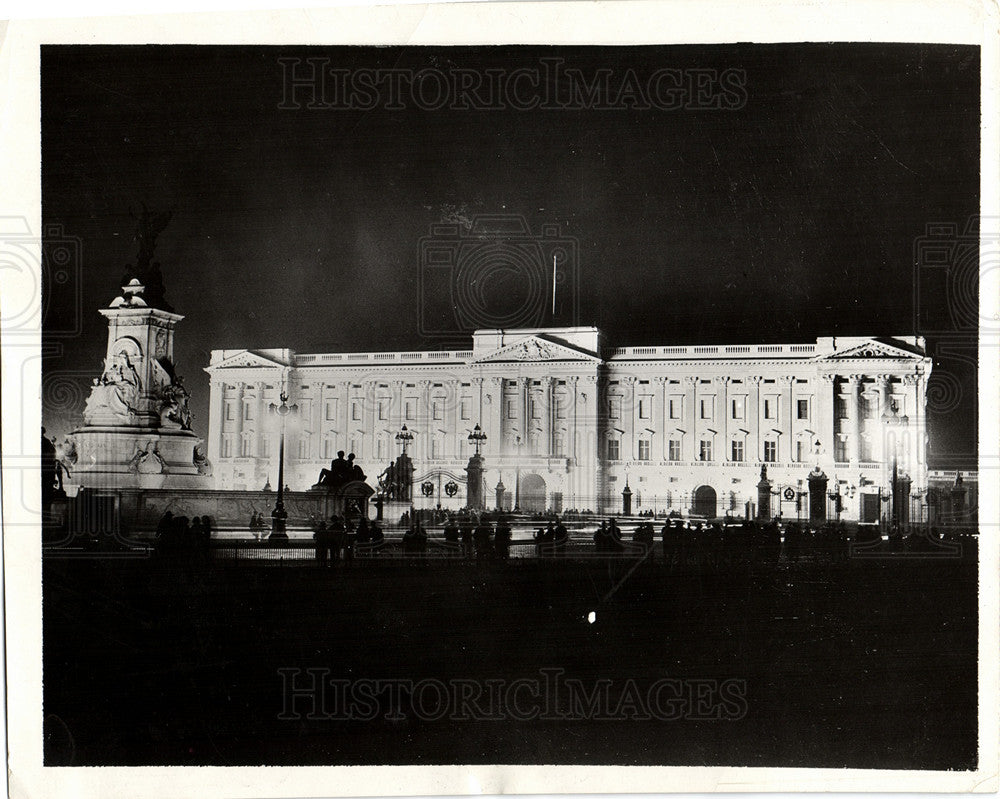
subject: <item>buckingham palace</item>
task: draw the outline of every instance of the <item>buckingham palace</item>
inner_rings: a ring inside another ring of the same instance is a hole
[[[932,365],[921,337],[822,337],[812,343],[609,347],[595,326],[476,331],[467,350],[301,354],[289,349],[213,350],[208,368],[211,384],[208,450],[218,489],[258,489],[277,480],[278,424],[271,410],[283,391],[294,410],[287,418],[284,456],[285,482],[293,490],[306,490],[339,451],[354,453],[372,485],[405,443],[413,463],[414,503],[459,508],[467,504],[466,465],[478,445],[483,455],[483,498],[525,511],[621,511],[625,493],[633,513],[668,512],[709,517],[760,513],[793,517],[808,513],[809,493],[822,478],[823,515],[870,523],[886,516],[888,499],[904,487],[898,513],[906,521],[927,491],[925,389]]]

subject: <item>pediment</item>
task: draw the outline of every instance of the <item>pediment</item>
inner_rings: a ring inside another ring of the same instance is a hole
[[[898,360],[922,360],[920,355],[907,349],[873,339],[855,347],[827,356],[824,360],[838,361],[851,360],[877,360],[881,359]]]
[[[207,368],[206,371],[212,371],[233,368],[282,368],[287,365],[280,362],[257,353],[250,351],[245,351],[231,356],[228,358]]]
[[[542,335],[533,335],[504,346],[476,360],[480,363],[501,362],[524,362],[569,361],[592,363],[600,362],[597,357],[584,351],[563,343],[554,341]]]

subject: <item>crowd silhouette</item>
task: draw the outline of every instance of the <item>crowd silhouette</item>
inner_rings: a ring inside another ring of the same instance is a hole
[[[387,537],[379,523],[353,511],[309,520],[316,564],[329,568],[354,565],[356,557],[396,556],[413,562],[429,562],[437,557],[477,565],[509,561],[515,546],[519,557],[552,558],[621,557],[642,559],[674,570],[692,567],[723,568],[748,566],[768,568],[807,562],[837,563],[865,555],[954,555],[962,550],[956,543],[976,529],[950,526],[943,534],[936,526],[865,525],[831,521],[812,524],[802,521],[683,518],[674,514],[663,520],[651,516],[566,519],[560,514],[527,517],[500,511],[409,509]],[[160,520],[155,535],[156,553],[207,552],[212,540],[213,522],[208,516],[176,516],[168,510]],[[269,536],[269,523],[262,512],[253,512],[248,526],[254,539],[262,545]],[[290,546],[290,542],[267,542],[277,548]],[[301,548],[307,541],[291,542],[291,548]]]

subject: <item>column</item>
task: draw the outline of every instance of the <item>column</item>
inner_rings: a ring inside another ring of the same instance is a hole
[[[651,410],[652,420],[651,426],[657,431],[651,442],[651,459],[656,459],[655,452],[661,452],[659,460],[666,461],[668,457],[669,426],[670,422],[668,417],[667,380],[666,376],[657,376],[652,379],[652,385],[657,386],[657,392],[654,396],[653,407],[658,407],[662,410],[657,414]]]
[[[431,454],[431,438],[433,434],[433,422],[431,408],[431,389],[432,381],[428,379],[417,380],[419,392],[417,415],[418,429],[420,433],[419,440],[413,443],[419,444],[416,448],[418,457],[421,463],[415,467],[419,473],[425,473]]]
[[[255,458],[260,463],[266,463],[262,457],[262,444],[265,433],[267,408],[264,399],[266,381],[258,381],[255,385],[257,396],[254,425],[256,433],[253,452]]]
[[[539,395],[544,405],[539,415],[543,429],[541,439],[542,455],[548,458],[552,456],[554,448],[555,421],[554,414],[554,399],[555,379],[551,376],[547,376],[542,379],[542,391]]]
[[[781,379],[786,385],[787,406],[788,410],[782,428],[784,432],[783,438],[787,439],[784,443],[779,440],[778,460],[783,463],[789,463],[793,461],[794,447],[794,433],[797,414],[795,391],[796,379],[795,375],[785,375]]]
[[[223,430],[225,382],[213,379],[210,384],[210,390],[208,451],[207,455],[211,463],[218,465],[221,448]]]
[[[905,414],[908,418],[908,424],[905,435],[904,457],[907,471],[911,478],[916,479],[920,461],[918,454],[920,450],[921,437],[920,414],[918,408],[918,389],[919,377],[915,374],[909,374],[902,377],[902,382],[905,387]]]
[[[914,398],[915,405],[914,416],[914,423],[917,436],[916,461],[919,466],[920,477],[919,488],[927,488],[926,471],[927,440],[926,419],[926,375],[920,371],[915,375]]]
[[[637,456],[636,448],[637,424],[636,378],[630,375],[620,377],[620,382],[624,389],[622,396],[622,421],[625,431],[624,436],[628,442],[623,446],[621,455],[623,460],[630,461],[635,461]]]
[[[682,441],[682,460],[693,461],[698,460],[698,424],[697,391],[698,377],[689,375],[684,377],[685,391],[684,402],[686,406],[685,413],[686,441]]]
[[[716,376],[714,380],[717,388],[717,413],[721,415],[721,423],[716,425],[719,431],[716,446],[718,450],[715,454],[716,459],[723,463],[731,459],[731,452],[728,433],[730,412],[728,394],[728,385],[730,378],[726,376]]]
[[[498,376],[492,376],[482,381],[480,390],[482,398],[481,403],[482,413],[487,422],[481,423],[488,436],[492,436],[495,442],[492,450],[499,458],[506,454],[504,444],[506,436],[506,425],[504,419],[502,378]]]
[[[832,373],[820,374],[817,386],[817,416],[816,423],[813,428],[816,434],[816,438],[827,451],[832,452],[835,429],[833,394],[836,383],[837,375]],[[815,462],[815,450],[813,442],[809,442],[809,450],[806,454],[807,462]]]
[[[851,473],[857,472],[860,459],[859,447],[860,443],[860,428],[861,406],[859,390],[859,385],[861,381],[861,375],[852,374],[847,376],[848,412],[852,415],[846,428],[849,435],[847,456],[850,466]]]
[[[243,433],[244,399],[245,389],[247,384],[243,382],[238,382],[235,408],[236,412],[236,419],[234,439],[234,457],[242,457],[243,453]]]
[[[755,463],[763,460],[761,437],[760,432],[761,428],[760,421],[761,406],[760,397],[760,387],[763,377],[759,375],[751,375],[747,379],[748,394],[747,399],[747,406],[745,410],[748,428],[750,432],[747,443],[745,456],[748,461]]]
[[[888,437],[888,426],[883,418],[888,413],[891,417],[892,411],[889,401],[892,396],[892,375],[882,374],[877,377],[879,400],[876,415],[879,427],[879,459],[882,463],[882,471],[888,475],[892,475],[892,451]],[[885,480],[885,485],[889,484],[890,477]]]
[[[574,375],[567,379],[567,389],[566,400],[567,404],[566,423],[567,430],[566,447],[567,456],[571,459],[571,463],[574,468],[578,466],[579,450],[578,438],[580,434],[580,430],[578,426],[578,418],[577,409],[579,401],[579,376]],[[578,481],[574,480],[574,486]]]

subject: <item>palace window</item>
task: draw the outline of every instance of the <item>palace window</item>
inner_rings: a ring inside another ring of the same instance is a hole
[[[558,393],[555,398],[555,413],[557,419],[566,419],[566,410],[568,401],[568,397],[566,393]]]
[[[463,397],[460,402],[460,418],[463,420],[469,420],[471,411],[471,399],[467,397]]]
[[[713,395],[708,397],[704,397],[700,399],[700,418],[704,420],[710,420],[714,419],[714,399]]]
[[[800,463],[805,461],[805,442],[800,439],[795,441],[795,461]]]
[[[376,457],[381,463],[387,456],[387,442],[384,436],[379,436],[376,440]]]
[[[434,436],[431,443],[431,458],[435,460],[441,459],[443,456],[443,451],[444,447],[442,438],[439,436]]]
[[[764,440],[764,462],[773,463],[777,461],[777,442],[773,440]]]
[[[554,457],[566,457],[566,438],[564,433],[558,433],[554,440]]]
[[[683,408],[683,397],[679,396],[669,398],[668,406],[669,418],[674,419],[678,419],[682,418]]]
[[[243,410],[243,419],[248,421],[253,420],[253,404],[249,403],[244,403]]]
[[[378,419],[383,421],[388,419],[389,399],[378,399]]]
[[[872,440],[870,436],[862,435],[860,441],[860,459],[864,462],[872,462],[874,458],[873,451]]]
[[[877,414],[878,401],[877,397],[870,395],[862,397],[862,411],[864,419],[875,419]]]
[[[336,444],[334,439],[328,437],[324,439],[323,446],[323,455],[324,459],[333,459],[336,452]]]
[[[352,402],[351,419],[354,421],[361,421],[361,403],[357,401]]]
[[[837,396],[835,399],[835,417],[839,420],[849,418],[847,399],[841,396]]]
[[[442,399],[438,398],[432,400],[432,419],[439,421],[443,419],[443,407],[444,403]]]
[[[506,414],[508,419],[513,419],[517,418],[517,405],[516,400],[508,399],[506,405]]]
[[[731,409],[732,419],[737,420],[741,420],[745,418],[745,397],[741,396],[732,398],[731,403]]]
[[[652,396],[644,396],[639,399],[639,419],[650,419],[651,408],[652,404]]]
[[[620,441],[617,439],[608,439],[607,444],[607,459],[610,460],[615,461],[620,459]]]
[[[271,437],[267,435],[261,436],[260,445],[260,456],[263,458],[267,458],[271,457]]]
[[[713,460],[712,443],[710,440],[701,440],[699,443],[699,461],[709,461]]]
[[[676,439],[671,439],[668,443],[668,460],[673,461],[681,461],[681,441]]]
[[[848,462],[847,445],[847,441],[843,438],[839,436],[835,436],[834,441],[834,458],[836,462]]]
[[[809,420],[809,399],[797,399],[797,419],[802,420]]]
[[[225,407],[225,419],[230,421],[234,419],[234,408],[232,402],[226,402]]]
[[[532,397],[530,400],[530,404],[531,418],[536,420],[541,418],[541,404],[538,398]]]
[[[337,411],[337,399],[330,399],[325,404],[325,417],[326,421],[333,421],[336,419]]]
[[[612,419],[617,419],[621,418],[621,397],[611,397],[609,400],[609,417]]]
[[[647,439],[640,439],[638,442],[638,460],[646,461],[650,460],[650,446],[651,442]]]
[[[731,443],[731,460],[735,462],[744,462],[744,442],[741,440],[733,440]]]
[[[309,459],[309,437],[305,436],[300,437],[298,443],[298,457],[301,459]]]
[[[777,412],[778,400],[774,397],[764,398],[764,419],[771,420],[777,420]]]
[[[404,419],[411,422],[415,416],[415,406],[416,402],[415,399],[409,398],[405,400],[404,407]]]
[[[231,437],[227,436],[222,439],[222,457],[228,458],[232,456],[232,441]]]
[[[244,436],[241,440],[241,457],[251,457],[253,449],[253,440],[248,436]]]

